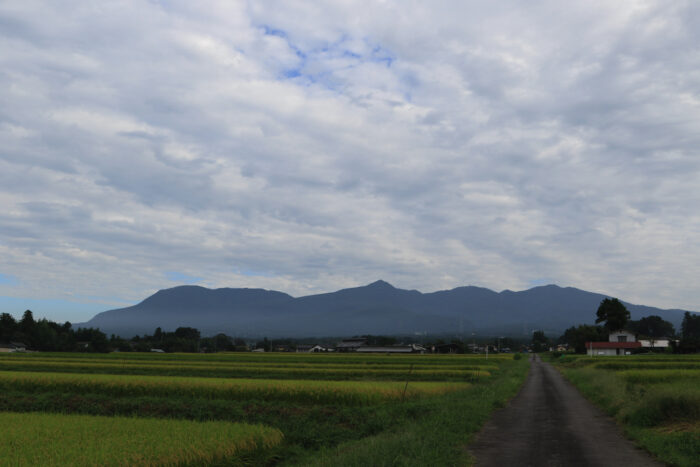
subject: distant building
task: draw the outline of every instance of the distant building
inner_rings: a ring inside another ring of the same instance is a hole
[[[609,333],[609,342],[617,342],[621,343],[630,342],[636,342],[636,337],[634,333],[624,330],[621,330]]]
[[[399,354],[414,353],[425,353],[427,349],[417,344],[413,344],[409,345],[380,346],[361,346],[356,349],[355,352],[360,353],[395,353]]]
[[[336,351],[341,352],[353,352],[367,343],[367,338],[351,338],[349,339],[344,339],[335,346]]]
[[[624,330],[619,330],[610,333],[608,342],[586,342],[587,355],[592,356],[603,356],[626,355],[631,354],[633,350],[638,350],[642,348],[641,342],[636,341],[636,336],[631,332]]]
[[[445,343],[443,344],[437,344],[432,347],[432,351],[435,353],[453,354],[458,353],[465,353],[463,348],[460,344],[454,343]],[[474,345],[469,348],[473,351],[478,347]]]
[[[326,352],[329,350],[328,349],[317,344],[316,345],[306,344],[296,345],[296,352],[299,353],[307,353],[322,352]]]
[[[638,339],[642,346],[642,348],[649,349],[665,349],[671,346],[672,339],[666,337],[662,337],[657,339]]]
[[[26,345],[22,343],[16,342],[12,342],[10,343],[4,344],[0,344],[0,352],[2,353],[21,352],[25,352],[26,350]]]

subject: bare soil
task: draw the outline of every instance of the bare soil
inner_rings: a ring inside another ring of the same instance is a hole
[[[552,366],[533,355],[531,359],[531,369],[523,388],[507,407],[496,412],[491,420],[487,423],[469,448],[476,461],[477,467],[540,466],[593,466],[597,467],[612,466],[630,466],[641,467],[662,465],[623,436],[620,429],[613,420],[585,399],[572,384],[565,380]]]

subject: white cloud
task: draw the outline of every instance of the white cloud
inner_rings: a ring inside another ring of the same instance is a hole
[[[17,279],[0,285],[0,295],[31,298],[114,297],[114,304],[139,300],[159,288],[173,285],[166,273],[187,274],[210,286],[261,286],[300,295],[366,283],[381,277],[400,286],[427,291],[472,283],[498,289],[522,289],[541,277],[651,305],[698,309],[699,215],[700,136],[699,7],[691,2],[628,1],[624,2],[389,2],[192,2],[95,4],[12,1],[0,5],[0,273]],[[87,316],[56,316],[77,321]]]

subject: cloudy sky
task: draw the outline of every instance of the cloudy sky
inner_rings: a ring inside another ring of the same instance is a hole
[[[469,284],[516,291],[550,282],[608,294],[636,303],[700,310],[700,3],[693,1],[347,1],[59,1],[4,0],[0,6],[0,310],[19,316],[26,308],[54,320],[82,321],[105,309],[134,304],[159,289],[191,282],[210,287],[261,287],[302,295],[366,284],[381,278],[399,287],[431,291]]]

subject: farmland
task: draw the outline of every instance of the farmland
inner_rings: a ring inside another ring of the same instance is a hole
[[[622,357],[582,357],[566,356],[559,359],[558,366],[564,375],[587,397],[601,407],[623,425],[627,435],[667,464],[681,466],[697,466],[697,454],[700,450],[700,355],[667,355],[651,356],[643,355]]]
[[[190,354],[127,354],[30,353],[0,355],[0,404],[3,442],[0,449],[12,465],[52,464],[159,465],[225,464],[254,465],[441,464],[468,463],[464,446],[496,407],[502,406],[520,388],[528,367],[526,359],[514,360],[512,355],[489,356],[467,355],[250,354],[246,353]],[[24,437],[43,440],[34,450],[21,442]],[[119,445],[129,445],[131,450],[118,457]],[[9,429],[19,424],[23,430]]]

